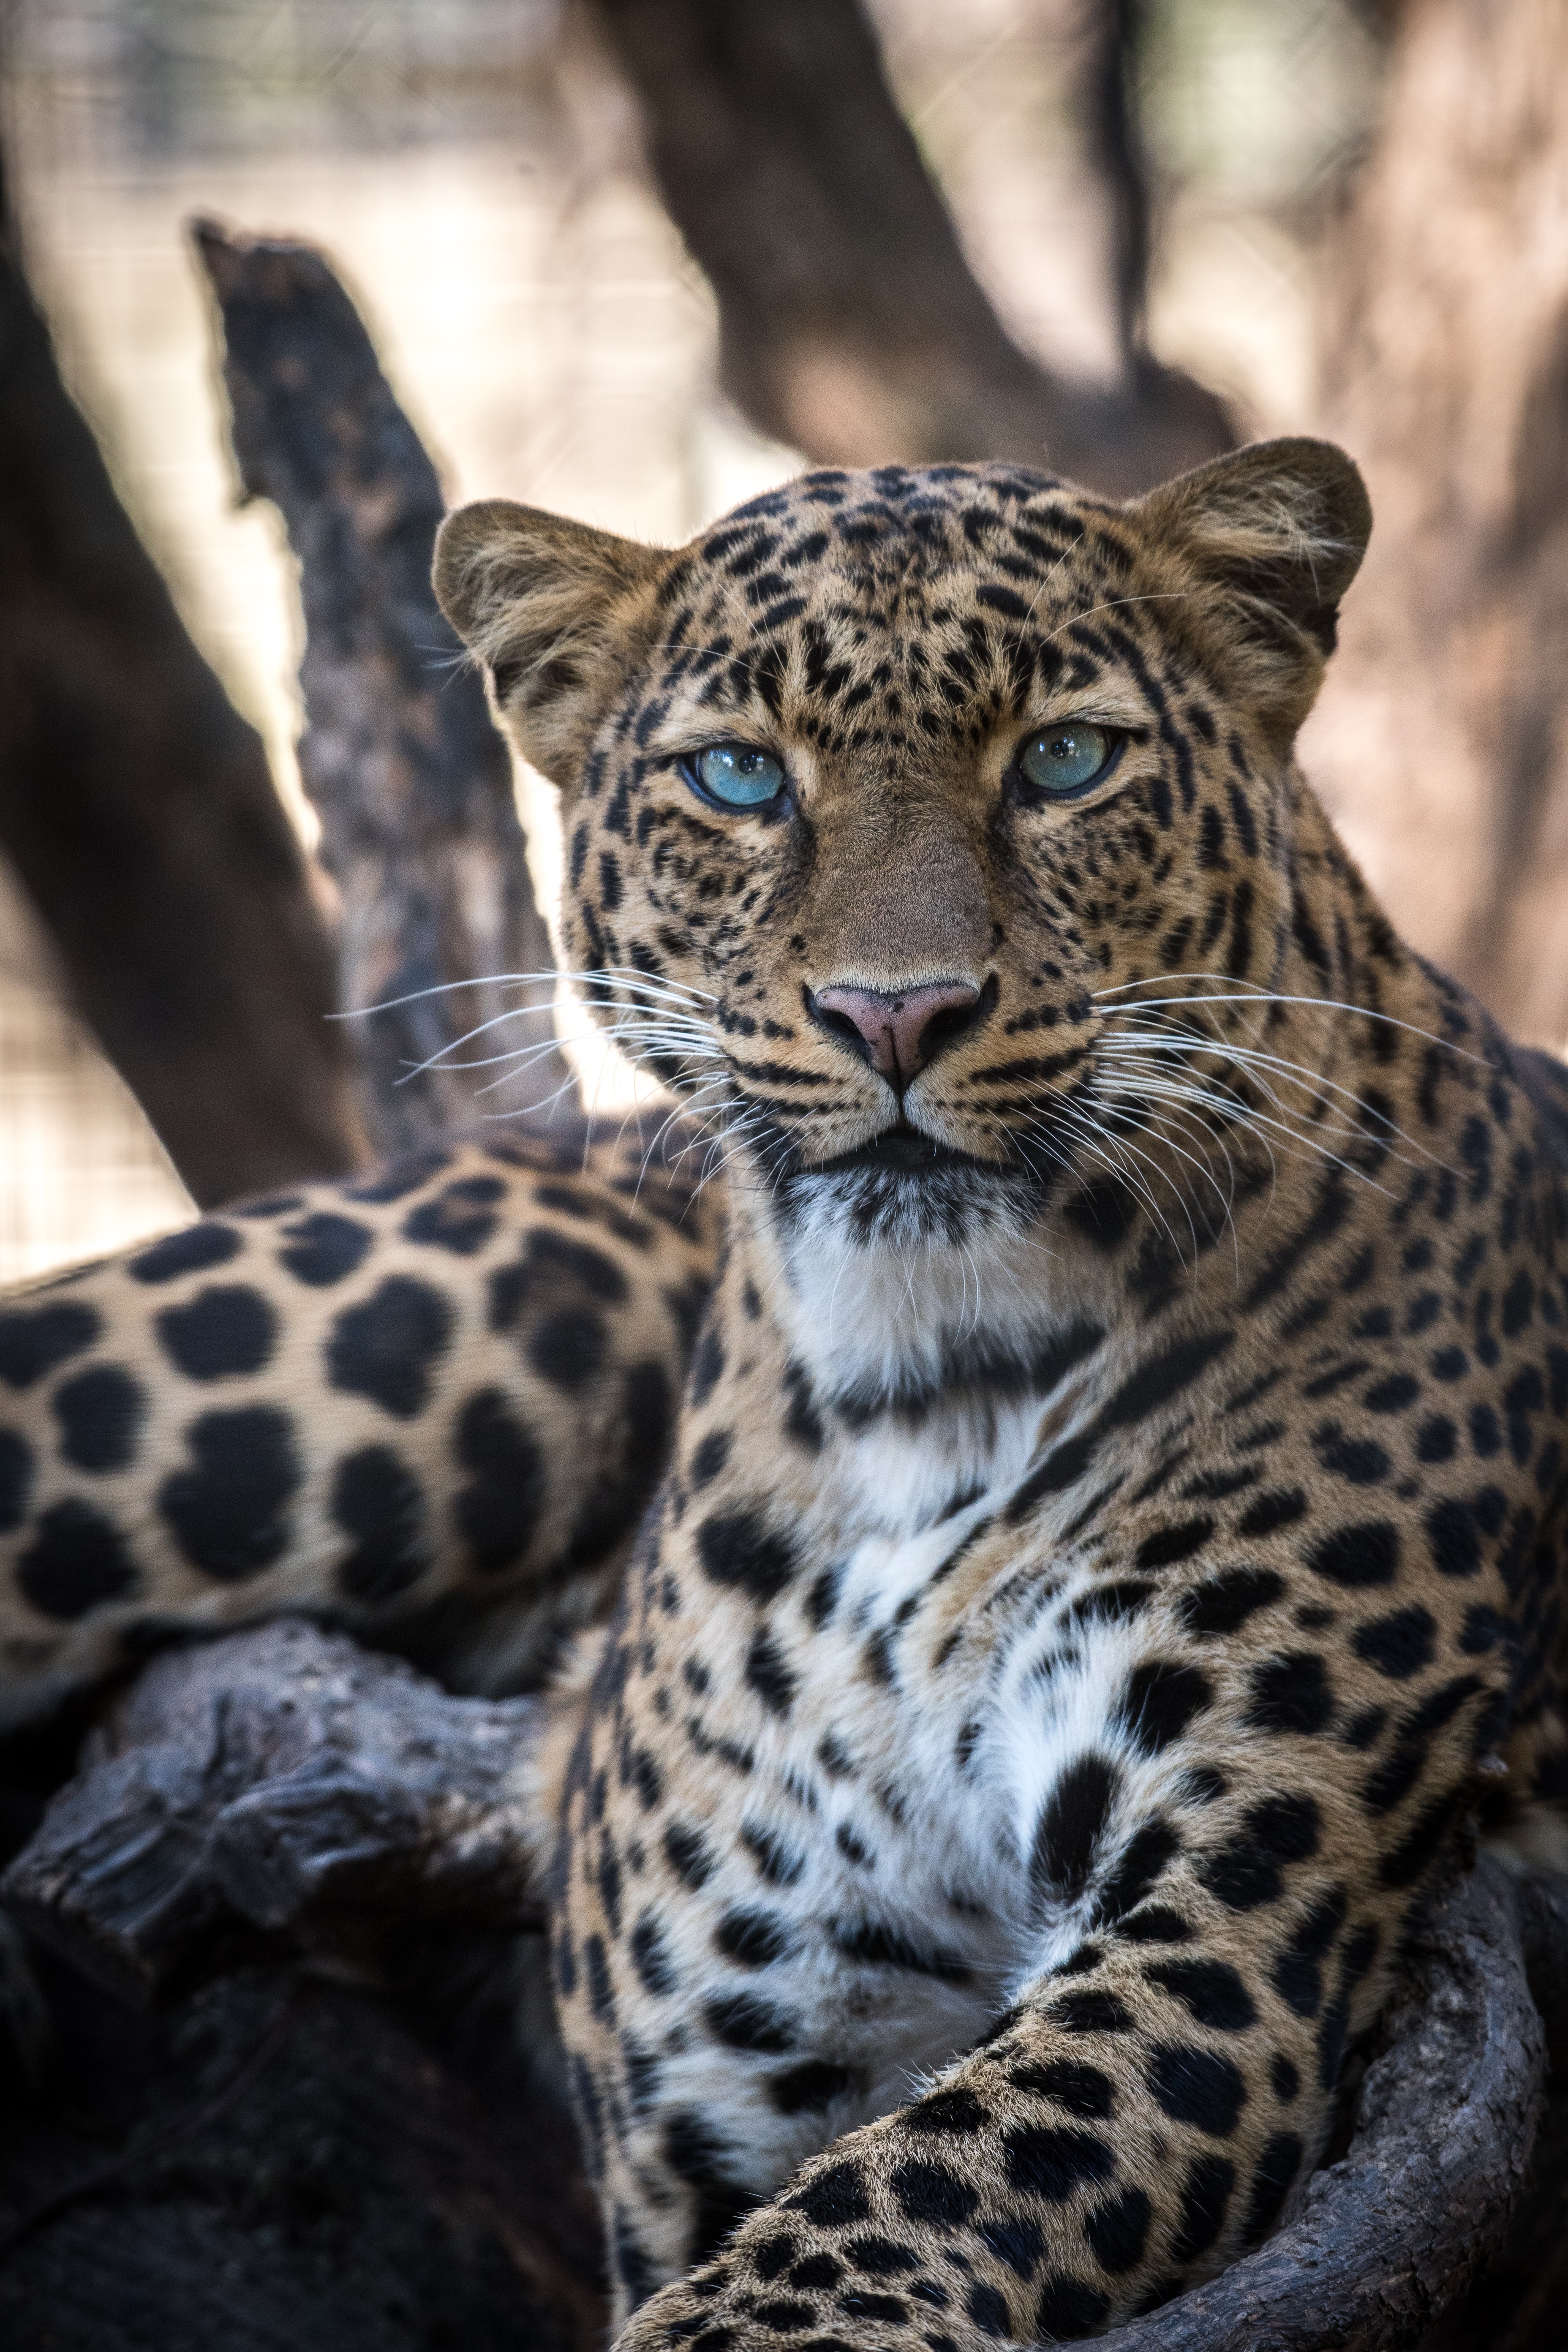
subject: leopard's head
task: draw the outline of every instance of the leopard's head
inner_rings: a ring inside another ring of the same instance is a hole
[[[1118,1155],[1114,1136],[1161,1120],[1158,1067],[1136,1094],[1109,1045],[1118,1006],[1161,974],[1273,987],[1291,919],[1292,740],[1312,700],[1371,520],[1353,464],[1331,445],[1300,438],[1256,445],[1122,505],[1008,464],[812,472],[742,507],[683,550],[656,550],[500,500],[464,508],[444,525],[435,574],[443,608],[489,671],[500,713],[524,756],[560,788],[566,854],[563,946],[620,1042],[721,1134],[783,1227],[850,1247],[977,1244],[1032,1225]]]

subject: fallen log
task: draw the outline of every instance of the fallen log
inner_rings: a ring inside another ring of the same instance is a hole
[[[527,1045],[539,1050],[492,1101],[516,1113],[573,1097],[573,1075],[553,1040],[552,981],[508,979],[552,972],[550,937],[533,896],[507,749],[490,718],[480,677],[435,602],[429,577],[434,539],[445,505],[436,467],[388,384],[363,322],[324,256],[301,242],[245,238],[199,220],[191,234],[221,320],[233,445],[244,496],[276,503],[299,561],[306,638],[300,673],[307,723],[298,749],[301,781],[322,822],[319,855],[342,900],[339,1002],[352,1023],[363,1115],[376,1151],[385,1154],[475,1119],[477,1089],[492,1072],[474,1075],[451,1050],[459,1036],[504,1019],[475,1054]]]
[[[408,1939],[439,1929],[515,1930],[535,1917],[520,1772],[540,1727],[539,1702],[458,1700],[395,1662],[365,1655],[342,1636],[287,1622],[163,1655],[113,1707],[37,1835],[0,1883],[7,1905],[31,1932],[100,1982],[142,1995],[218,1964],[242,1926],[322,1958],[384,1973]],[[1311,2180],[1298,2217],[1258,2252],[1107,2340],[1119,2352],[1316,2352],[1331,2346],[1383,2352],[1417,2344],[1449,2314],[1446,2352],[1489,2342],[1464,2322],[1466,2291],[1500,2247],[1526,2183],[1546,2079],[1548,2029],[1560,2053],[1568,2011],[1568,1887],[1480,1860],[1433,1906],[1411,1945],[1404,1980],[1352,2105],[1349,2146]]]

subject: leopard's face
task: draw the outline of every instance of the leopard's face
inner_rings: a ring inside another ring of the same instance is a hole
[[[499,697],[523,749],[562,784],[567,854],[564,945],[621,1042],[721,1132],[783,1224],[855,1249],[920,1243],[967,1249],[1037,1224],[1063,1180],[1106,1158],[1108,1137],[1158,1121],[1160,1067],[1111,1050],[1118,1010],[1202,974],[1266,985],[1290,916],[1289,745],[1315,690],[1336,599],[1364,540],[1364,496],[1349,463],[1317,443],[1267,445],[1122,509],[1010,466],[813,474],[746,506],[673,555],[582,533],[541,546],[540,519],[504,506],[469,509],[448,526],[437,579],[454,619],[493,666]]]

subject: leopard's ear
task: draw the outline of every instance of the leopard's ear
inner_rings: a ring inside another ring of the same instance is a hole
[[[1373,513],[1363,477],[1351,458],[1332,443],[1297,436],[1251,444],[1178,478],[1128,505],[1152,536],[1178,547],[1218,593],[1244,646],[1262,659],[1261,683],[1273,683],[1288,700],[1312,698],[1324,658],[1334,647],[1339,603],[1359,568],[1370,534]]]
[[[626,670],[651,615],[652,592],[669,560],[664,551],[511,500],[491,499],[466,506],[446,517],[437,539],[433,578],[437,602],[456,630],[489,672],[500,709],[524,756],[555,782],[570,785],[593,721]]]

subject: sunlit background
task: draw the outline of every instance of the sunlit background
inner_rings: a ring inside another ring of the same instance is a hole
[[[307,839],[313,828],[293,770],[299,620],[291,564],[270,509],[237,509],[207,310],[183,235],[192,215],[321,243],[364,307],[392,381],[441,466],[450,497],[508,494],[654,540],[682,540],[731,503],[797,470],[795,452],[760,440],[715,391],[713,303],[657,201],[640,161],[635,110],[575,10],[554,0],[14,0],[4,16],[7,136],[29,270],[52,318],[67,377],[104,443],[121,493],[166,572],[193,634],[268,743],[282,793]],[[1150,325],[1153,347],[1231,397],[1248,433],[1297,429],[1312,418],[1316,247],[1376,104],[1376,53],[1350,0],[1162,0],[1151,8],[1142,96],[1163,198]],[[1112,319],[1101,215],[1073,116],[1071,65],[1087,0],[872,0],[896,89],[961,226],[973,263],[1016,337],[1059,371],[1092,377],[1111,366]],[[0,1280],[22,1279],[180,1221],[191,1204],[136,1105],[67,1009],[40,931],[0,865]],[[553,902],[558,858],[549,789],[522,780],[523,812],[541,899]],[[596,1066],[592,1082],[613,1097],[617,1073]]]

